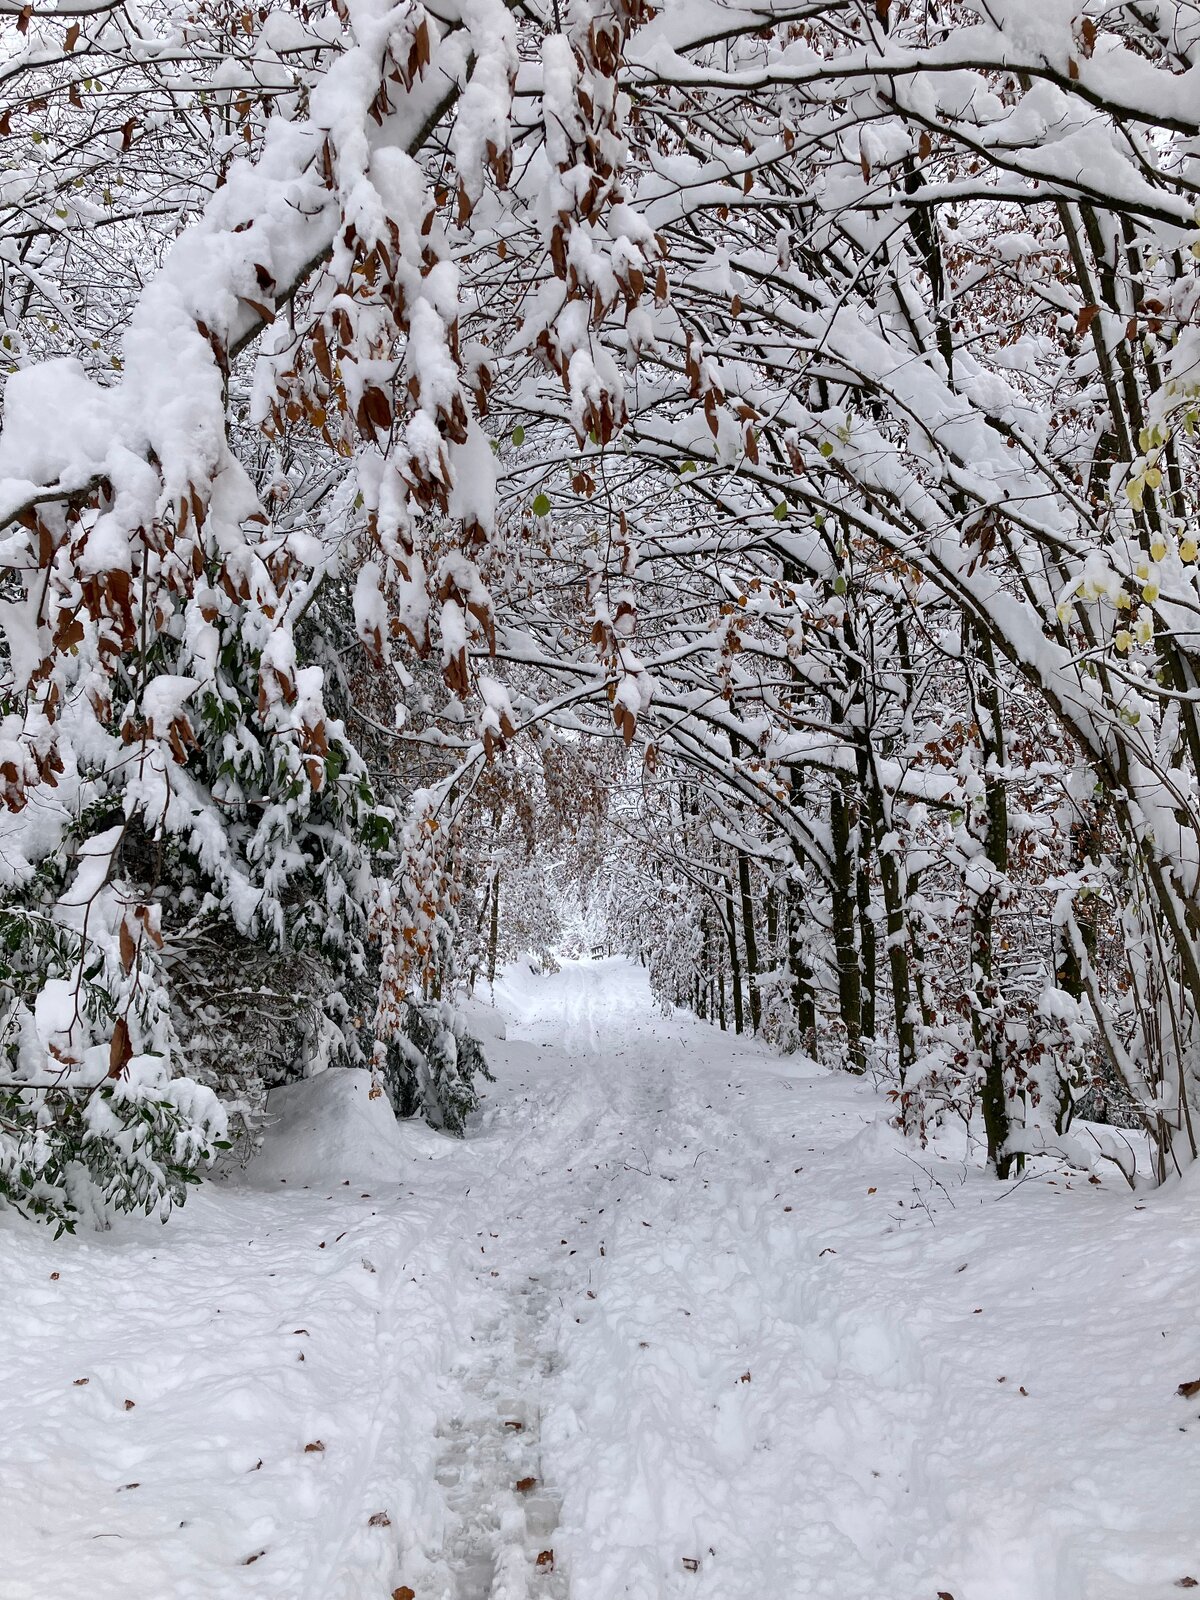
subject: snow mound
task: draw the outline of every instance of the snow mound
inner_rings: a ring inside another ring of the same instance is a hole
[[[267,1121],[262,1148],[247,1167],[246,1180],[259,1185],[284,1179],[290,1184],[324,1184],[344,1180],[399,1182],[405,1158],[411,1153],[386,1095],[378,1092],[372,1097],[372,1076],[366,1069],[334,1068],[311,1078],[270,1091],[267,1103]]]

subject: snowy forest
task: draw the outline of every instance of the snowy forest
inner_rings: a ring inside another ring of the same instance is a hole
[[[695,1283],[744,1199],[732,1137],[784,1164],[843,1117],[870,1124],[852,1206],[836,1161],[812,1190],[849,1228],[884,1198],[874,1162],[918,1185],[923,1227],[952,1255],[968,1192],[1015,1284],[1027,1249],[1093,1310],[1072,1328],[1071,1359],[1117,1376],[1164,1361],[1166,1444],[1081,1434],[1009,1510],[1021,1537],[1083,1459],[1104,1480],[1104,1450],[1163,1450],[1138,1492],[1146,1509],[1170,1481],[1180,1520],[1141,1544],[1021,1550],[946,1492],[922,1514],[978,1546],[943,1548],[931,1532],[850,1565],[827,1526],[818,1578],[787,1566],[775,1533],[751,1533],[735,1577],[690,1510],[677,1548],[588,1568],[616,1512],[572,1512],[567,1480],[602,1434],[503,1413],[485,1449],[468,1421],[440,1511],[367,1505],[374,1540],[284,1568],[262,1517],[205,1578],[106,1546],[97,1595],[437,1600],[755,1595],[761,1600],[1130,1600],[1200,1583],[1178,1441],[1200,1384],[1167,1335],[1200,1290],[1187,1221],[1200,1101],[1200,2],[1161,0],[0,0],[0,1239],[34,1275],[12,1301],[21,1350],[47,1336],[46,1285],[91,1262],[72,1327],[117,1288],[110,1338],[123,1343],[122,1274],[166,1273],[160,1316],[266,1222],[236,1211],[257,1183],[373,1192],[425,1162],[487,1236],[522,1190],[487,1207],[478,1162],[539,1164],[538,1119],[598,1118],[621,1180],[713,1212],[691,1243]],[[465,1479],[500,1476],[535,1439],[562,1481],[510,1550],[505,1509],[454,1511]],[[66,1600],[96,1548],[61,1535],[57,1568],[14,1509],[9,1600]],[[849,1426],[839,1446],[798,1466],[833,1505],[843,1473],[888,1474]],[[501,1384],[552,1388],[558,1360],[520,1367],[550,1312],[525,1303]],[[847,1358],[862,1381],[883,1383],[895,1330],[879,1308]],[[443,1283],[412,1328],[423,1372],[455,1318]],[[679,1123],[643,1150],[633,1125],[675,1096]],[[759,1287],[793,1269],[764,1222]],[[819,1230],[803,1246],[826,1274],[851,1271]],[[597,1344],[596,1385],[638,1390]],[[735,1402],[768,1403],[749,1359]],[[913,1327],[937,1297],[906,1278]],[[964,1395],[942,1422],[968,1448]],[[1136,1275],[1155,1227],[1153,1290]],[[629,1303],[651,1304],[658,1257]],[[330,1360],[354,1327],[331,1319]],[[1016,1471],[993,1439],[989,1471]]]

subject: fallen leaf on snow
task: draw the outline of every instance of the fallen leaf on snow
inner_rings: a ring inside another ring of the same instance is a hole
[[[267,1551],[263,1549],[245,1558],[241,1564],[247,1566],[253,1564],[259,1560]]]
[[[391,1519],[385,1511],[379,1511],[372,1515],[369,1519],[368,1525],[374,1527],[387,1527],[391,1525]]]
[[[1191,1399],[1200,1393],[1200,1379],[1181,1383],[1176,1390],[1177,1395],[1186,1399]]]
[[[533,1476],[528,1476],[516,1481],[515,1487],[516,1491],[522,1493],[529,1493],[537,1484],[537,1478]]]
[[[554,1571],[554,1553],[552,1549],[547,1549],[540,1552],[536,1559],[536,1565],[539,1570],[546,1571]]]
[[[681,1559],[684,1569],[692,1573],[698,1572],[701,1565],[699,1558],[689,1557],[682,1557]]]
[[[318,1439],[305,1445],[304,1449],[304,1453],[323,1453],[326,1447],[322,1441]]]
[[[1186,1576],[1176,1581],[1175,1587],[1186,1589],[1190,1589],[1200,1587],[1200,1581],[1190,1576]]]
[[[415,1594],[414,1590],[407,1586],[400,1586],[393,1591],[392,1600],[416,1600]]]

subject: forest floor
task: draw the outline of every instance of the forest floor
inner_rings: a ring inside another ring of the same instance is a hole
[[[901,1142],[874,1087],[655,1011],[641,970],[616,961],[573,964],[546,978],[515,966],[475,1017],[496,1074],[478,1127],[462,1143],[392,1121],[358,1074],[304,1090],[245,1173],[203,1187],[166,1229],[140,1220],[60,1242],[9,1215],[0,1221],[0,1597],[13,1600],[387,1600],[527,1600],[1118,1600],[1171,1595],[1200,1577],[1200,1400],[1178,1397],[1178,1384],[1200,1377],[1200,1190],[1194,1181],[1147,1195],[1050,1167],[1001,1186],[949,1144],[925,1152]]]

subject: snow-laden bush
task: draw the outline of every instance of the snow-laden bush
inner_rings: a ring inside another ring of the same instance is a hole
[[[135,898],[120,881],[107,881],[121,832],[119,826],[93,837],[79,853],[77,869],[49,911],[25,905],[0,911],[0,1075],[0,1199],[27,1215],[45,1218],[71,1232],[80,1216],[102,1223],[112,1212],[140,1210],[165,1216],[225,1138],[226,1114],[209,1088],[174,1073],[178,1052],[163,979],[157,909]]]
[[[410,1002],[406,1005],[402,1032],[388,1044],[381,1073],[390,1100],[398,1117],[423,1116],[431,1125],[453,1135],[462,1136],[468,1116],[476,1109],[479,1099],[478,1079],[492,1080],[480,1042],[466,1031],[462,1017],[449,1002]]]

